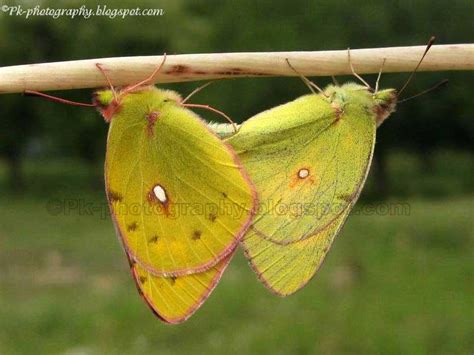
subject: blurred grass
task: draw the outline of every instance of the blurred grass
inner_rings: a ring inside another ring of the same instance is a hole
[[[389,169],[387,174],[392,182],[392,194],[398,196],[423,196],[432,198],[470,193],[474,193],[474,180],[472,177],[474,173],[474,162],[472,153],[468,152],[457,152],[440,150],[431,157],[427,154],[421,157],[404,153],[393,154],[388,165]],[[422,160],[430,159],[430,164],[420,164]]]
[[[106,215],[105,199],[102,190],[90,187],[97,180],[95,171],[75,162],[65,161],[30,161],[25,167],[29,184],[22,195],[2,191],[0,208],[0,354],[44,353],[81,354],[117,353],[125,354],[146,353],[173,354],[270,353],[274,354],[339,353],[397,353],[468,354],[474,349],[474,304],[473,221],[472,162],[467,155],[442,152],[437,154],[432,171],[424,173],[417,166],[417,161],[401,152],[390,157],[390,175],[398,192],[388,200],[376,204],[409,204],[409,215],[367,215],[361,203],[349,220],[315,279],[294,296],[282,299],[272,295],[259,283],[239,252],[211,297],[189,321],[179,326],[167,326],[159,322],[142,302],[135,289],[111,222]],[[51,198],[70,205],[70,210],[54,215],[47,211]]]

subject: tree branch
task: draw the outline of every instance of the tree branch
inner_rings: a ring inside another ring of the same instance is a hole
[[[322,76],[351,74],[347,50],[335,51],[289,52],[235,53],[224,53],[168,55],[164,66],[154,81],[163,83],[245,77],[296,76],[285,61],[286,57],[300,73],[307,76]],[[98,87],[108,85],[95,64],[100,62],[107,71],[114,85],[122,86],[134,83],[147,76],[161,63],[163,56],[129,57],[106,58],[12,66],[0,68],[0,93],[17,93],[26,90],[46,91],[51,90],[63,90]],[[358,74],[377,73],[380,69],[383,59],[386,58],[383,72],[411,72],[424,51],[425,46],[413,46],[411,47],[401,47],[358,49],[351,50],[351,60]],[[474,44],[433,45],[418,71],[474,70]]]

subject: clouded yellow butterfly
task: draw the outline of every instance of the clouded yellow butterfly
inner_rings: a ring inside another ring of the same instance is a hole
[[[177,323],[187,319],[209,295],[227,265],[236,246],[250,224],[256,204],[256,193],[233,149],[228,144],[221,141],[202,121],[197,115],[185,107],[178,93],[144,85],[146,81],[117,91],[112,88],[95,92],[94,100],[109,125],[105,170],[106,192],[115,226],[129,258],[133,275],[142,294],[154,311],[165,321]]]
[[[349,83],[342,86],[330,85],[322,93],[303,96],[291,102],[260,113],[243,123],[235,135],[222,125],[214,127],[235,149],[257,188],[260,202],[259,210],[242,243],[250,263],[264,284],[278,295],[288,295],[300,289],[314,275],[325,256],[335,236],[339,231],[358,197],[366,179],[373,153],[377,121],[381,122],[394,110],[397,97],[394,89],[383,90],[373,93],[365,86]]]

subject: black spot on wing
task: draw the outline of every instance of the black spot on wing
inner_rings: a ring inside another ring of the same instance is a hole
[[[121,202],[123,199],[123,195],[115,191],[109,190],[108,193],[109,200],[112,202]]]
[[[198,230],[195,230],[193,233],[192,238],[193,240],[197,240],[201,239],[202,232]]]
[[[132,232],[137,230],[138,228],[138,223],[136,222],[132,222],[132,223],[127,225],[127,231]]]
[[[155,235],[152,236],[148,241],[148,243],[157,243],[159,239],[159,236],[155,234]]]

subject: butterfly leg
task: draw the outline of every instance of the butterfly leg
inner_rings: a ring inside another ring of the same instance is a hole
[[[185,104],[189,99],[203,89],[213,83],[213,80],[202,85],[195,89],[187,96],[181,101],[181,104]]]
[[[386,58],[384,58],[381,66],[379,71],[375,86],[375,93],[379,92],[378,91],[379,85],[379,83],[383,69],[384,66],[386,61]]]
[[[117,102],[118,101],[117,96],[117,94],[108,75],[105,70],[100,63],[96,63],[96,66],[105,78],[114,97],[115,102]]]
[[[350,48],[348,48],[348,60],[352,74],[362,82],[368,89],[372,90],[371,86],[359,75],[356,73],[351,60]]]
[[[295,69],[290,62],[288,58],[286,58],[286,61],[288,65],[302,80],[313,94],[317,94],[316,93],[313,88],[316,88],[318,91],[320,93],[325,96],[326,96],[323,90],[318,86],[310,80],[304,76]]]
[[[134,90],[138,87],[152,83],[152,82],[154,78],[161,70],[166,60],[167,56],[165,52],[163,55],[163,59],[160,65],[154,70],[150,76],[141,81],[137,83],[127,87],[124,91],[125,92],[130,92]]]
[[[218,114],[224,117],[233,127],[235,134],[238,130],[238,128],[235,122],[228,116],[223,112],[212,107],[208,105],[198,104],[183,104],[184,107],[197,108],[201,108],[209,110]]]

